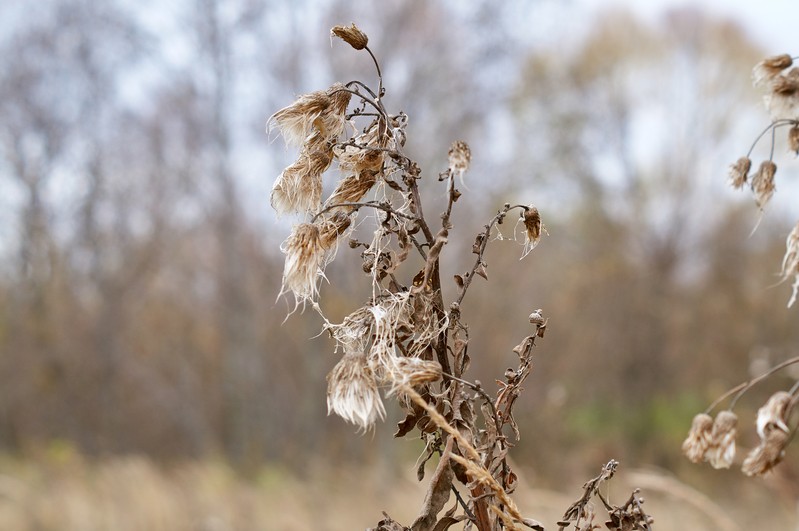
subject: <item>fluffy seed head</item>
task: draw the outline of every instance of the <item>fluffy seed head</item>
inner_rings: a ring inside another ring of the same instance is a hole
[[[751,183],[752,189],[754,193],[756,202],[759,208],[763,209],[773,195],[775,190],[774,178],[777,168],[776,164],[772,161],[768,160],[762,162],[757,172],[754,176]]]
[[[367,35],[357,28],[355,24],[351,23],[350,27],[342,26],[338,25],[333,27],[331,30],[331,34],[343,40],[357,50],[364,49],[368,44],[368,39]]]
[[[682,444],[682,452],[689,460],[695,463],[701,462],[712,441],[713,418],[703,412],[694,417],[690,431],[688,436]]]
[[[383,419],[385,415],[385,409],[379,394],[375,377],[368,365],[365,354],[356,352],[347,352],[327,376],[328,384],[327,399],[328,413],[333,412],[348,421],[359,426],[366,431],[378,418]]]
[[[751,168],[751,159],[745,156],[739,158],[736,163],[730,166],[729,171],[729,182],[732,187],[740,190],[747,181],[749,172]]]
[[[290,235],[284,242],[281,249],[286,256],[283,275],[283,284],[281,294],[290,291],[294,294],[296,300],[313,300],[318,292],[318,279],[321,275],[326,261],[327,250],[322,243],[318,226],[310,223],[303,223],[294,227]]]
[[[300,96],[295,102],[275,113],[267,122],[267,132],[271,123],[276,124],[288,145],[302,145],[308,136],[315,131],[320,133],[325,140],[337,137],[343,132],[345,121],[344,115],[351,95],[342,84],[337,83],[324,91],[318,91]]]
[[[774,120],[783,119],[795,120],[799,118],[799,68],[795,67],[785,73],[781,74],[770,80],[769,85],[770,90],[764,97],[764,101],[767,108]]]
[[[525,255],[537,246],[540,240],[543,226],[541,220],[540,214],[537,208],[532,206],[522,211],[521,218],[525,227]]]
[[[322,181],[322,174],[327,170],[331,163],[333,155],[332,151],[320,133],[316,132],[309,137],[303,147],[297,160],[283,171],[274,184],[270,200],[272,206],[278,215],[316,211],[321,203]]]
[[[345,203],[358,202],[367,194],[377,181],[377,172],[371,170],[365,169],[356,174],[346,177],[339,182],[338,185],[324,205],[329,206]],[[343,210],[346,211],[352,211],[351,206]]]

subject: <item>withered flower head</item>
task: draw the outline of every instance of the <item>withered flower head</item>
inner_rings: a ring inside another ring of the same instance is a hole
[[[787,119],[794,120],[799,119],[799,68],[795,67],[787,72],[779,75],[769,81],[769,87],[770,91],[764,96],[764,101],[767,108],[774,120],[783,119]]]
[[[365,430],[372,426],[378,418],[383,419],[385,415],[385,410],[377,388],[375,377],[368,365],[364,354],[357,352],[347,352],[327,376],[328,384],[327,399],[328,413],[333,412],[348,421],[359,426]]]
[[[799,155],[799,125],[794,125],[789,131],[788,136],[789,150],[794,152],[797,155]]]
[[[729,468],[733,461],[735,454],[735,444],[737,421],[737,417],[732,411],[726,410],[719,413],[714,421],[711,433],[711,442],[709,447],[705,453],[705,458],[715,469],[724,468]]]
[[[773,195],[775,190],[774,178],[777,168],[776,164],[772,161],[768,160],[762,162],[757,172],[754,176],[751,183],[752,189],[755,195],[755,199],[758,206],[763,209]]]
[[[792,295],[788,303],[789,308],[795,303],[799,289],[799,224],[798,222],[789,235],[786,240],[786,251],[782,263],[782,270],[780,274],[783,281],[794,275],[794,283],[792,287]]]
[[[784,456],[784,450],[789,441],[789,434],[779,429],[773,429],[767,432],[766,438],[762,440],[760,445],[751,451],[745,459],[742,466],[742,472],[748,476],[758,475],[762,475],[773,469],[776,465],[780,463]]]
[[[303,223],[294,227],[291,233],[280,248],[286,256],[282,281],[283,283],[281,294],[291,290],[297,300],[313,299],[316,295],[318,288],[317,284],[326,260],[327,250],[322,244],[318,226],[310,223]]]
[[[761,86],[777,76],[785,69],[791,66],[793,61],[789,54],[784,54],[769,57],[763,60],[756,65],[753,70],[753,80],[755,86]]]
[[[344,115],[351,95],[341,83],[337,83],[324,91],[318,91],[300,96],[295,102],[275,113],[267,122],[267,132],[270,124],[274,122],[282,133],[288,145],[302,145],[308,136],[315,131],[319,132],[325,140],[337,137],[343,132],[345,121]]]
[[[732,187],[736,189],[741,189],[746,182],[747,182],[748,174],[751,168],[751,159],[745,156],[739,158],[736,163],[730,166],[729,173],[729,182]]]
[[[449,169],[452,174],[462,175],[469,167],[471,159],[471,152],[469,146],[463,141],[455,141],[448,152]]]
[[[321,202],[322,182],[322,175],[331,164],[333,153],[320,133],[316,132],[310,136],[304,145],[297,160],[283,171],[274,184],[270,200],[272,206],[279,215],[302,212],[312,212],[317,210]]]
[[[542,225],[540,214],[537,208],[532,206],[523,210],[521,218],[525,227],[525,254],[526,254],[536,247],[540,240],[543,226]]]
[[[368,39],[367,35],[357,28],[355,24],[351,23],[350,27],[342,26],[338,25],[333,27],[331,30],[332,35],[340,38],[357,50],[364,49],[368,44]]]
[[[698,463],[702,461],[706,452],[712,441],[712,431],[714,422],[712,417],[705,413],[700,413],[694,417],[690,431],[688,436],[682,444],[682,452],[688,459],[694,463]]]
[[[769,430],[778,429],[788,434],[789,430],[786,423],[790,405],[792,400],[792,395],[784,391],[779,391],[770,397],[766,404],[758,410],[756,425],[757,427],[757,432],[761,439],[765,439]]]
[[[441,377],[442,369],[438,361],[428,360],[412,357],[393,357],[391,365],[386,371],[386,378],[391,384],[391,394],[406,386],[414,387],[425,383],[437,381]]]
[[[341,180],[332,194],[325,204],[327,206],[331,206],[346,203],[358,202],[368,193],[377,181],[377,172],[365,169],[356,174],[348,176]],[[352,206],[344,210],[352,210]]]

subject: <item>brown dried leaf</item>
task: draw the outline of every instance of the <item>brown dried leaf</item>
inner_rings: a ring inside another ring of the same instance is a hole
[[[452,451],[454,439],[450,437],[447,441],[447,444],[432,478],[425,499],[423,509],[411,527],[411,531],[431,531],[435,528],[438,514],[444,507],[449,498],[453,480],[453,471],[450,465],[450,458]]]
[[[475,275],[476,274],[484,278],[484,279],[488,280],[486,268],[486,264],[482,261],[478,266],[475,271]]]
[[[462,276],[458,274],[456,274],[455,276],[454,274],[454,279],[459,289],[463,289],[464,285],[464,280]]]

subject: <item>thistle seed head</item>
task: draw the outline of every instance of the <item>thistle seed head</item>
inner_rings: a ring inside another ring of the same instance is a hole
[[[328,384],[327,398],[328,414],[333,412],[348,421],[357,425],[365,431],[372,426],[377,419],[383,419],[385,415],[385,409],[379,394],[375,377],[368,365],[365,355],[356,352],[352,353],[347,352],[327,376]]]
[[[282,134],[287,145],[302,145],[308,136],[314,132],[319,132],[325,140],[337,137],[342,133],[346,121],[344,117],[351,95],[341,83],[337,83],[326,90],[313,92],[309,94],[302,95],[293,103],[275,113],[267,122],[267,132],[271,123],[275,123]]]
[[[769,57],[763,60],[756,65],[753,70],[753,81],[755,86],[761,86],[765,85],[776,77],[785,69],[791,66],[793,62],[791,57],[788,53]]]
[[[792,295],[788,303],[789,308],[795,303],[799,289],[799,224],[798,222],[789,235],[786,240],[786,251],[782,263],[782,269],[780,274],[783,282],[794,275],[794,283],[792,287]]]

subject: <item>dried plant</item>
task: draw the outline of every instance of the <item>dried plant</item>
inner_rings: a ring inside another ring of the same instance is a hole
[[[421,482],[433,457],[438,456],[422,509],[409,528],[384,515],[375,530],[444,530],[461,521],[466,529],[491,530],[529,528],[543,530],[541,523],[523,516],[511,497],[519,482],[507,455],[522,435],[514,416],[514,407],[533,368],[534,347],[547,330],[547,319],[539,308],[530,314],[531,333],[512,349],[518,360],[518,367],[507,369],[494,394],[465,377],[470,364],[469,328],[461,319],[461,309],[475,276],[487,279],[487,245],[498,237],[498,227],[515,211],[524,231],[523,257],[535,248],[546,231],[536,206],[506,203],[484,226],[471,247],[475,258],[466,271],[454,276],[455,299],[446,304],[442,292],[441,259],[453,228],[451,215],[473,155],[465,141],[454,141],[448,153],[448,168],[438,176],[446,188],[446,202],[437,227],[423,213],[419,187],[421,169],[404,151],[407,115],[389,113],[384,104],[385,91],[378,61],[368,47],[368,36],[354,25],[333,27],[332,35],[369,54],[377,70],[378,88],[374,90],[358,79],[303,96],[268,119],[268,127],[277,126],[288,144],[300,147],[298,160],[283,171],[273,187],[272,205],[279,214],[293,213],[305,216],[282,245],[285,258],[281,294],[292,293],[296,306],[310,304],[319,315],[342,357],[328,376],[327,409],[367,432],[376,422],[387,414],[381,395],[397,400],[404,413],[395,437],[417,436],[426,444],[416,473]],[[337,324],[327,319],[319,303],[320,281],[340,242],[346,239],[350,248],[359,251],[371,285],[371,297]],[[650,519],[643,513],[637,492],[621,507],[609,505],[595,488],[611,477],[618,463],[612,460],[586,493],[584,503],[564,516],[576,515],[578,529],[592,528],[584,509],[590,497],[599,496],[608,512],[610,529],[649,529]],[[362,211],[370,213],[375,228],[368,241],[360,241],[366,225],[353,222]],[[322,181],[337,165],[338,179],[330,196],[322,201]],[[454,504],[440,516],[453,495]]]
[[[776,133],[778,129],[788,127],[787,139],[790,150],[799,154],[799,68],[793,65],[796,58],[785,54],[766,58],[755,66],[753,72],[754,85],[764,90],[764,102],[773,120],[757,137],[747,153],[730,166],[729,183],[738,190],[749,183],[758,207],[763,210],[776,191],[775,178],[777,167],[773,161]],[[682,451],[688,459],[695,463],[707,461],[715,468],[729,468],[734,461],[736,449],[737,417],[732,411],[740,397],[757,384],[767,379],[781,369],[799,362],[799,356],[783,362],[759,376],[737,386],[721,396],[703,412],[695,417],[688,436],[682,446]],[[790,427],[791,414],[798,400],[799,384],[795,384],[790,390],[777,392],[759,409],[755,425],[759,443],[743,460],[742,471],[749,476],[760,476],[772,470],[782,459],[795,429]],[[799,222],[786,238],[786,249],[780,273],[781,283],[793,277],[792,293],[788,303],[789,308],[795,303],[799,289]],[[770,131],[771,140],[769,160],[762,161],[754,175],[748,175],[752,165],[750,156],[758,142]],[[732,396],[728,409],[719,413],[713,421],[709,414],[712,410]]]
[[[799,67],[793,66],[795,58],[787,54],[765,58],[755,66],[753,72],[754,85],[764,91],[764,103],[773,120],[756,138],[746,155],[741,157],[729,168],[729,182],[734,188],[741,189],[744,185],[749,184],[758,207],[763,211],[776,191],[775,176],[778,168],[773,160],[777,129],[788,128],[787,139],[790,151],[799,154]],[[793,277],[792,294],[788,303],[789,308],[795,303],[799,289],[799,223],[789,235],[786,244],[786,251],[780,274],[782,283]],[[753,175],[748,175],[752,165],[751,156],[755,146],[770,132],[770,152],[768,160],[762,161]]]

